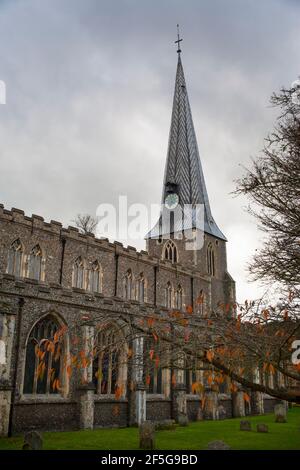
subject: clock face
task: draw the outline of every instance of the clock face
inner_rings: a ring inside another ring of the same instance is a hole
[[[179,202],[179,198],[177,194],[175,193],[170,193],[172,194],[168,194],[165,199],[165,205],[168,209],[172,210],[176,208]]]

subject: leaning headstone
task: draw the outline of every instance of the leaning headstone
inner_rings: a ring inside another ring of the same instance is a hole
[[[218,419],[221,420],[226,419],[226,410],[224,406],[220,405],[218,407]]]
[[[285,404],[280,403],[280,404],[275,405],[274,409],[275,417],[275,422],[278,423],[286,423],[287,421],[287,415],[286,408]]]
[[[150,421],[145,421],[140,424],[139,429],[139,438],[140,440],[139,445],[140,449],[150,450],[154,450],[155,446],[155,424]]]
[[[257,432],[262,433],[268,433],[268,425],[261,423],[262,424],[257,424]]]
[[[30,431],[25,434],[24,438],[24,442],[22,448],[24,450],[42,450],[43,442],[41,435],[36,431]]]
[[[241,420],[243,421],[240,421],[240,430],[243,431],[251,431],[251,425],[250,421],[245,420]]]
[[[178,420],[177,421],[179,426],[187,426],[188,424],[188,419],[187,415],[183,414],[179,414],[178,416]]]
[[[221,440],[216,440],[208,443],[207,449],[210,450],[230,450],[230,446],[223,441]]]
[[[203,419],[203,411],[201,407],[199,405],[197,413],[197,417],[196,420],[198,421],[202,421]]]

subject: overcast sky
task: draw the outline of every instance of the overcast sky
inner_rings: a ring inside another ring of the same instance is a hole
[[[112,0],[0,0],[0,77],[7,85],[7,104],[0,107],[0,200],[6,208],[19,207],[29,215],[35,213],[70,225],[78,212],[95,214],[98,205],[103,202],[116,204],[119,194],[128,195],[129,203],[160,203],[169,129],[177,56],[174,41],[176,37],[176,23],[180,22],[183,39],[182,57],[198,143],[214,218],[228,239],[228,270],[236,280],[238,299],[254,298],[261,292],[259,285],[247,282],[246,264],[259,244],[261,233],[257,230],[255,221],[244,211],[245,199],[232,197],[234,182],[243,172],[241,165],[246,165],[262,150],[264,138],[271,129],[277,112],[269,106],[269,96],[283,85],[290,86],[300,73],[300,2],[291,0],[265,0],[257,3],[252,0]],[[138,248],[143,248],[144,242],[140,240],[135,243]]]

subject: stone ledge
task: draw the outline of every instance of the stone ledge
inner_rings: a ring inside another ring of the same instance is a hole
[[[46,286],[39,286],[38,289],[39,292],[46,293],[50,293],[51,291],[50,287]]]

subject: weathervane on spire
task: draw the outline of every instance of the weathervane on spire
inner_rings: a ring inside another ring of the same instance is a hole
[[[178,23],[177,25],[177,41],[176,39],[175,44],[177,44],[177,53],[179,54],[181,53],[180,42],[184,39],[180,38],[179,25]]]

